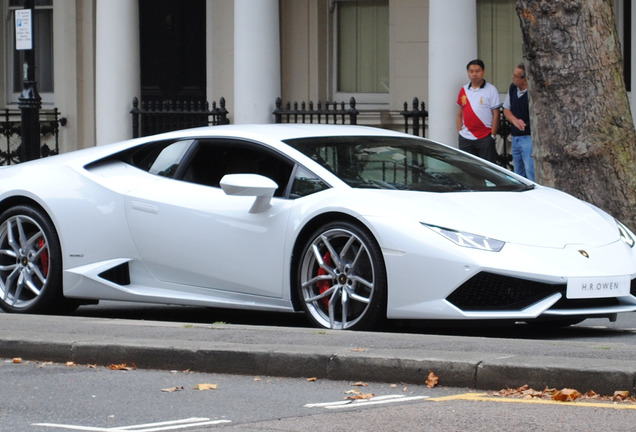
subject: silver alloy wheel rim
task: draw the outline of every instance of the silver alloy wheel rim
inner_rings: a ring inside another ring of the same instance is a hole
[[[371,303],[375,285],[374,278],[374,263],[368,248],[356,234],[346,229],[338,228],[326,231],[315,238],[303,257],[301,265],[301,292],[308,311],[321,326],[333,329],[347,329],[358,323],[365,315]]]
[[[43,230],[35,220],[27,216],[17,215],[6,220],[0,227],[0,297],[3,303],[17,309],[26,309],[38,300],[47,284],[50,267],[50,255],[48,241]]]

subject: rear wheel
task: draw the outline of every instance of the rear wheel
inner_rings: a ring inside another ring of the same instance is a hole
[[[298,269],[298,286],[300,297],[304,311],[313,324],[319,327],[334,329],[366,329],[374,327],[385,318],[387,289],[386,272],[380,248],[372,236],[355,225],[347,222],[335,222],[324,225],[313,234],[303,248]]]
[[[66,313],[75,309],[76,303],[63,297],[62,292],[62,263],[59,239],[51,221],[42,211],[28,206],[16,206],[4,212],[0,217],[0,308],[7,312],[18,313]]]

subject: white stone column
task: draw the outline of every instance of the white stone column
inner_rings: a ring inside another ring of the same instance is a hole
[[[132,138],[132,123],[130,111],[132,107],[132,97],[140,97],[139,34],[139,15],[138,2],[129,0],[96,0],[96,110],[96,140],[98,145]]]
[[[235,124],[252,123],[272,123],[274,118],[272,114],[276,97],[280,96],[281,88],[279,23],[278,0],[234,0],[234,6],[234,111],[233,115]]]
[[[458,136],[456,128],[457,96],[461,86],[468,82],[466,64],[471,60],[477,58],[477,23],[476,0],[430,0],[429,7],[429,99],[428,138],[458,147]]]

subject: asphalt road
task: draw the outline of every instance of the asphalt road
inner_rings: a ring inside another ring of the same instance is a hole
[[[131,432],[170,431],[199,432],[219,430],[237,432],[294,432],[298,431],[329,432],[395,431],[408,432],[434,431],[439,432],[496,432],[526,430],[547,432],[580,431],[630,431],[634,429],[635,404],[587,401],[568,403],[545,400],[540,402],[497,397],[488,392],[476,392],[469,389],[415,385],[242,375],[212,374],[178,370],[112,370],[106,367],[28,362],[16,363],[0,360],[0,398],[0,432],[52,432],[56,431]]]
[[[429,323],[401,323],[378,332],[331,331],[307,327],[302,315],[275,314],[195,308],[105,303],[99,306],[82,307],[71,317],[0,314],[0,358],[20,357],[32,360],[104,365],[126,363],[145,369],[171,369],[215,373],[296,377],[314,376],[321,379],[390,382],[424,383],[429,372],[434,370],[443,386],[491,390],[527,384],[535,388],[568,387],[610,394],[617,390],[636,391],[636,349],[634,315],[622,316],[614,324],[604,320],[587,320],[579,325],[563,329],[540,329],[525,325],[510,325],[434,326]]]

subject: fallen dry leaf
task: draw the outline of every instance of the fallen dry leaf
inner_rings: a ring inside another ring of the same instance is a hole
[[[617,401],[623,401],[623,400],[628,398],[629,394],[629,391],[615,391],[613,396],[612,400]]]
[[[177,386],[173,387],[161,389],[162,392],[174,392],[184,390],[184,387],[182,386]]]
[[[310,377],[312,378],[307,378],[308,383],[309,382],[313,382],[317,381],[317,378],[315,377]]]
[[[522,397],[529,399],[538,398],[543,396],[543,392],[529,388],[522,391],[521,392]]]
[[[435,375],[432,371],[429,371],[429,373],[426,382],[426,386],[429,388],[433,388],[438,383],[439,377]]]
[[[603,397],[599,394],[593,391],[589,391],[584,394],[583,394],[581,398],[587,400],[597,400],[602,398]]]
[[[370,393],[362,393],[358,391],[344,397],[344,400],[353,400],[370,399],[375,396],[374,394]]]
[[[370,393],[363,393],[357,388],[353,389],[352,389],[345,392],[348,396],[347,396],[342,399],[347,400],[352,400],[369,399],[375,396],[374,394]]]
[[[352,348],[351,351],[354,352],[362,352],[367,351],[367,349],[358,347],[359,348]]]
[[[371,393],[366,394],[362,394],[362,393],[358,395],[348,396],[343,399],[348,400],[355,400],[366,399],[370,399],[375,396],[375,395]]]
[[[198,385],[194,387],[194,389],[203,391],[204,390],[213,390],[217,389],[217,384],[196,384]]]
[[[12,359],[12,362],[15,364],[21,363],[22,362],[22,358],[18,357],[16,357]]]
[[[123,364],[110,364],[109,367],[110,370],[123,370],[127,371],[134,370],[137,368],[133,365],[134,366],[129,366],[125,363],[121,363]]]
[[[67,361],[65,364],[65,366],[70,367],[76,366],[75,365],[75,363],[71,361]]]
[[[577,399],[581,396],[581,393],[574,389],[565,388],[555,393],[552,397],[552,400],[567,402],[575,401]]]
[[[350,385],[360,387],[367,387],[368,385],[367,383],[358,381],[360,382],[355,382],[350,384]]]
[[[616,391],[613,396],[603,396],[591,390],[583,394],[574,389],[569,389],[565,388],[561,390],[546,387],[543,391],[538,391],[531,388],[527,385],[514,389],[503,389],[497,392],[492,392],[491,396],[531,399],[545,399],[565,402],[590,400],[599,401],[617,402],[635,404],[636,402],[636,397],[630,396],[628,391]]]

